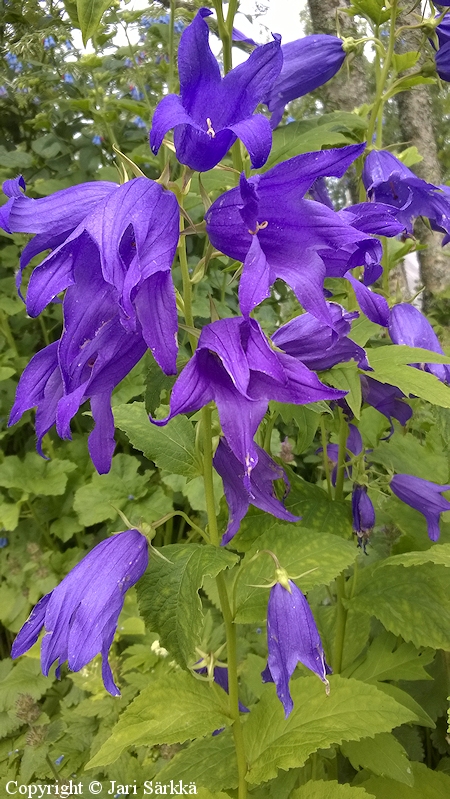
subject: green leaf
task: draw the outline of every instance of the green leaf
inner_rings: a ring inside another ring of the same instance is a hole
[[[100,475],[95,472],[90,481],[76,491],[74,501],[74,508],[82,525],[89,526],[109,519],[114,520],[118,517],[116,507],[122,511],[130,496],[138,499],[145,495],[148,489],[150,470],[143,475],[137,474],[140,464],[139,460],[135,457],[121,453],[113,457],[110,473]]]
[[[390,345],[368,350],[368,357],[370,364],[374,371],[370,373],[370,377],[382,383],[388,383],[401,389],[406,396],[410,394],[417,396],[441,407],[450,407],[450,390],[433,375],[406,364],[419,363],[448,363],[450,359],[446,356],[442,356],[424,349],[407,347],[403,345]]]
[[[172,387],[176,378],[173,376],[167,376],[161,369],[155,360],[150,351],[147,352],[145,360],[145,384],[146,388],[145,395],[145,408],[147,413],[153,415],[160,404],[161,398],[161,394],[163,390],[169,391]]]
[[[325,372],[323,376],[332,386],[338,389],[349,392],[345,398],[356,419],[360,419],[362,397],[359,370],[356,361],[352,361],[338,365]]]
[[[354,769],[365,768],[377,775],[391,778],[401,783],[411,786],[414,782],[411,766],[404,748],[391,733],[380,733],[374,737],[344,743],[341,747],[342,752],[349,760]]]
[[[351,676],[361,681],[366,682],[389,680],[431,680],[430,675],[425,671],[424,667],[433,661],[435,652],[431,649],[418,650],[410,643],[402,642],[398,644],[397,638],[391,633],[384,631],[373,640],[362,663],[358,666],[353,665],[346,670],[344,676]]]
[[[428,562],[421,565],[412,565],[407,568],[403,565],[387,567],[383,563],[365,571],[360,579],[355,597],[347,603],[348,607],[354,607],[379,619],[386,629],[419,647],[450,650],[450,593],[448,589],[449,580],[445,567]],[[431,549],[417,555],[426,555]]]
[[[436,446],[426,440],[422,443],[412,434],[405,435],[394,435],[387,441],[381,441],[371,454],[370,459],[376,463],[383,465],[389,471],[413,475],[429,480],[431,474],[434,481],[443,484],[447,481],[448,473],[448,464],[446,455],[442,452],[436,451]]]
[[[283,523],[277,523],[267,532],[258,537],[243,562],[237,583],[236,604],[237,612],[236,621],[240,623],[260,622],[266,618],[268,595],[268,591],[260,588],[250,587],[254,585],[263,585],[274,579],[274,563],[267,554],[260,554],[254,561],[250,562],[257,550],[272,550],[289,574],[294,576],[313,570],[296,581],[302,591],[306,592],[316,585],[329,585],[335,577],[354,562],[358,553],[353,542],[347,542],[336,536],[306,529],[301,526]]]
[[[186,741],[204,736],[219,728],[229,726],[232,722],[225,709],[227,696],[223,690],[213,684],[197,680],[190,674],[179,672],[165,675],[152,681],[151,685],[140,693],[126,709],[113,729],[112,734],[85,767],[90,768],[104,766],[115,761],[126,747],[143,745],[147,747],[162,744],[184,743]]]
[[[114,410],[115,424],[125,432],[133,446],[144,453],[146,457],[160,467],[172,473],[184,475],[188,477],[195,477],[202,473],[195,449],[195,435],[192,423],[184,416],[180,415],[174,418],[165,427],[158,427],[150,422],[143,402],[117,406]]]
[[[32,155],[20,149],[8,150],[3,146],[0,146],[0,166],[10,169],[21,170],[29,168],[33,165],[33,159]]]
[[[391,683],[380,682],[376,684],[378,688],[396,701],[410,711],[414,718],[414,723],[418,724],[425,727],[434,728],[435,724],[432,718],[424,709],[408,692],[401,689]]]
[[[402,72],[406,70],[411,69],[417,63],[419,56],[419,51],[409,51],[411,52],[399,53],[393,53],[393,61],[394,69],[398,72]]]
[[[17,488],[28,494],[50,496],[64,494],[67,482],[67,475],[78,467],[72,461],[53,459],[47,462],[34,452],[28,452],[22,462],[17,456],[7,456],[0,466],[0,486],[7,488]]]
[[[200,643],[203,624],[202,604],[198,592],[206,575],[214,577],[221,571],[234,565],[239,558],[229,551],[209,545],[189,544],[163,546],[159,551],[171,562],[166,562],[159,558],[151,558],[148,570],[138,585],[138,599],[141,613],[149,628],[159,634],[161,643],[179,664],[186,667],[194,661],[195,648]]]
[[[291,792],[290,799],[374,799],[373,794],[369,794],[363,787],[353,787],[347,784],[340,784],[333,780],[326,781],[318,780],[306,782],[303,786]]]
[[[271,411],[277,411],[285,423],[288,424],[293,420],[298,428],[296,447],[296,453],[301,454],[309,447],[314,439],[320,421],[320,417],[318,413],[304,406],[284,403],[271,402],[270,407]]]
[[[236,752],[233,737],[230,730],[226,730],[218,736],[209,736],[204,739],[195,741],[185,749],[176,754],[172,760],[158,772],[158,778],[162,784],[168,784],[171,779],[178,782],[181,778],[184,783],[194,782],[199,786],[211,787],[213,784],[216,790],[231,789],[238,787]]]
[[[111,6],[109,0],[76,0],[77,14],[83,39],[83,45],[86,46],[88,40],[94,36],[99,27],[103,13]]]
[[[333,146],[355,142],[355,132],[360,132],[366,128],[366,122],[358,115],[346,112],[337,111],[331,113],[292,123],[278,127],[273,134],[273,144],[270,156],[262,171],[266,171],[274,165],[301,153],[319,150],[325,146]]]
[[[39,660],[29,657],[25,657],[16,662],[4,679],[0,681],[0,709],[1,711],[13,708],[18,697],[22,694],[26,694],[37,700],[48,690],[51,684],[48,678],[42,675],[40,664]]]
[[[365,789],[373,794],[378,799],[447,799],[450,794],[450,777],[439,771],[429,769],[424,764],[412,762],[411,765],[414,781],[413,788],[400,783],[396,780],[380,777],[372,777],[363,783]]]
[[[299,530],[304,527],[310,530],[316,530],[348,538],[351,534],[351,519],[349,502],[332,501],[326,492],[320,487],[305,481],[285,465],[285,470],[288,475],[291,485],[291,490],[285,501],[285,505],[291,513],[302,518],[302,522],[289,524],[290,528]],[[246,551],[251,548],[258,538],[280,523],[276,518],[255,508],[251,508],[243,521],[239,532],[233,540],[233,547],[241,551]]]
[[[330,678],[330,695],[326,695],[323,684],[315,677],[302,677],[291,681],[291,692],[295,707],[289,717],[285,720],[283,709],[272,684],[266,685],[260,702],[251,712],[244,727],[244,735],[249,766],[248,781],[253,784],[266,781],[277,776],[277,770],[302,766],[313,752],[331,745],[375,735],[380,732],[389,732],[395,727],[412,720],[414,715],[373,686],[350,679],[345,679],[333,674]]]
[[[352,0],[351,8],[356,10],[357,13],[368,18],[378,26],[390,19],[391,15],[391,11],[390,7],[386,8],[385,0]]]
[[[424,551],[404,553],[390,557],[383,562],[383,566],[394,566],[401,565],[407,567],[429,563],[450,567],[450,544],[434,544],[428,549]]]

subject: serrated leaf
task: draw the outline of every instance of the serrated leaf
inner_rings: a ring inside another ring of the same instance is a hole
[[[233,720],[228,716],[221,694],[226,701],[226,694],[217,686],[197,680],[190,674],[180,672],[165,675],[159,679],[152,681],[151,686],[141,692],[126,709],[113,729],[112,734],[85,767],[90,768],[104,766],[115,761],[128,746],[168,744],[179,743],[204,736],[219,728],[229,726]]]
[[[431,680],[430,675],[425,671],[424,667],[433,661],[435,652],[431,649],[420,651],[410,643],[402,642],[398,645],[398,639],[391,633],[384,631],[374,639],[363,661],[358,666],[353,665],[346,670],[344,676],[351,676],[363,682],[390,680],[396,681],[403,680]]]
[[[347,391],[346,401],[356,418],[360,418],[362,398],[361,384],[358,367],[355,361],[352,360],[346,363],[340,364],[325,372],[323,376],[326,381],[336,388]]]
[[[369,18],[371,20],[378,26],[390,19],[391,13],[391,9],[385,7],[385,0],[352,0],[352,8],[355,9],[357,13]]]
[[[413,720],[413,714],[373,686],[331,674],[330,681],[330,695],[326,695],[323,684],[315,677],[303,677],[291,681],[291,692],[295,706],[289,717],[285,720],[283,709],[273,685],[267,684],[260,702],[251,712],[244,727],[244,735],[249,766],[248,781],[252,784],[266,781],[275,777],[278,769],[287,769],[302,766],[311,754],[321,748],[351,740],[355,740],[382,732],[389,732],[395,727]]]
[[[364,787],[369,791],[378,799],[446,799],[450,794],[450,777],[439,771],[429,769],[424,764],[411,762],[411,765],[414,781],[413,787],[403,785],[396,780],[380,777],[372,777],[363,783]]]
[[[302,518],[302,522],[293,522],[290,526],[298,529],[305,528],[333,534],[346,538],[351,537],[351,518],[349,502],[332,501],[325,490],[316,485],[305,481],[285,466],[292,488],[285,501],[285,505],[291,513]],[[269,531],[279,523],[276,518],[255,508],[251,508],[243,521],[239,532],[233,540],[233,547],[241,551],[247,551],[253,546],[259,537]]]
[[[48,678],[42,675],[39,661],[31,658],[23,658],[16,663],[6,676],[0,683],[0,710],[7,710],[14,707],[15,702],[20,694],[28,694],[34,699],[38,699],[47,691],[51,684]]]
[[[182,544],[163,547],[159,551],[171,562],[166,562],[159,558],[152,558],[146,573],[138,585],[138,599],[141,613],[148,627],[159,634],[161,643],[178,663],[184,667],[192,664],[196,646],[200,644],[203,622],[202,604],[198,592],[206,575],[214,577],[221,571],[234,565],[239,558],[229,551],[209,545],[192,544],[188,546]]]
[[[8,150],[3,146],[0,146],[0,166],[10,169],[19,170],[19,171],[30,167],[33,165],[33,158],[31,154],[20,149]]]
[[[60,495],[64,493],[67,482],[67,475],[77,468],[76,464],[68,460],[53,459],[46,461],[34,452],[28,452],[23,461],[16,456],[7,456],[0,466],[0,486],[7,488],[17,488],[29,494],[49,496]]]
[[[411,765],[408,759],[406,751],[397,739],[391,733],[380,733],[374,737],[344,743],[341,747],[342,752],[356,770],[363,768],[370,770],[376,775],[388,777],[409,786],[413,785],[414,781]]]
[[[422,444],[415,436],[408,434],[406,435],[393,435],[389,441],[381,441],[371,454],[370,460],[382,465],[393,472],[414,475],[423,479],[430,479],[431,474],[434,481],[443,484],[447,481],[448,473],[448,462],[444,452],[440,452],[427,441]]]
[[[411,394],[422,398],[433,404],[446,408],[450,407],[450,389],[438,380],[435,376],[407,364],[418,363],[449,363],[449,356],[442,356],[424,349],[407,347],[403,345],[389,345],[369,350],[368,355],[369,362],[374,371],[370,373],[371,377],[379,382],[396,386],[407,396]]]
[[[124,431],[134,447],[143,452],[146,457],[160,467],[172,473],[179,474],[189,477],[195,477],[202,473],[195,449],[195,435],[192,423],[184,416],[180,415],[171,420],[165,427],[158,427],[150,422],[143,403],[133,403],[114,407],[114,414],[115,424]]]
[[[382,691],[393,698],[397,702],[409,710],[414,717],[414,723],[430,728],[434,728],[435,724],[433,720],[430,716],[424,709],[408,692],[401,689],[391,683],[379,682],[376,686]]]
[[[109,519],[114,520],[118,516],[116,508],[122,510],[130,498],[139,499],[146,494],[151,471],[147,471],[144,475],[137,474],[141,464],[136,457],[121,453],[113,457],[110,473],[100,475],[95,472],[90,481],[76,491],[74,501],[74,508],[82,525],[89,526]]]
[[[449,580],[445,567],[428,562],[421,565],[412,565],[407,568],[403,565],[387,567],[383,563],[363,574],[359,582],[355,596],[347,603],[349,607],[354,607],[379,619],[386,629],[419,647],[450,650],[450,594],[448,590]],[[426,555],[429,550],[417,555]]]
[[[278,163],[301,153],[318,150],[325,146],[333,146],[354,143],[354,132],[364,130],[367,123],[358,115],[346,112],[337,111],[331,113],[292,123],[278,127],[273,134],[273,143],[270,157],[261,171],[265,171]]]
[[[83,39],[83,45],[86,46],[88,40],[94,36],[100,24],[103,14],[110,6],[110,0],[76,0],[77,15]]]
[[[218,736],[210,736],[204,739],[195,741],[185,749],[176,754],[172,760],[158,772],[158,778],[162,784],[168,784],[171,779],[178,782],[181,778],[184,784],[194,781],[195,785],[209,787],[213,784],[217,790],[232,789],[238,787],[238,778],[236,752],[233,737],[230,730],[226,730]]]
[[[333,535],[305,529],[301,526],[283,523],[278,523],[267,532],[258,537],[245,559],[242,565],[237,584],[236,601],[237,614],[235,619],[239,623],[247,623],[263,621],[266,617],[268,597],[268,591],[260,588],[250,587],[254,585],[263,585],[273,580],[274,568],[272,559],[264,554],[259,555],[256,560],[250,561],[257,550],[269,550],[275,553],[283,567],[293,576],[311,571],[296,581],[302,591],[305,592],[318,585],[327,585],[356,559],[357,550],[354,544]]]
[[[318,780],[311,780],[292,792],[289,799],[374,799],[373,795],[368,793],[363,787],[353,787],[347,784],[341,784],[333,780],[326,781]]]
[[[320,417],[318,413],[304,406],[284,403],[271,402],[270,407],[271,411],[278,411],[281,417],[286,424],[294,420],[298,430],[296,445],[296,453],[300,454],[308,449],[314,439],[320,421]]]
[[[429,563],[450,567],[450,544],[434,544],[428,549],[423,551],[402,553],[391,557],[387,559],[383,562],[383,566],[394,566],[401,565],[407,567]]]

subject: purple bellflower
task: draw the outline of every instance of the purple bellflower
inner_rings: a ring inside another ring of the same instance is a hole
[[[415,307],[406,303],[401,303],[393,307],[390,312],[389,333],[394,344],[423,348],[444,355],[441,345],[431,325],[424,315]],[[450,367],[444,364],[424,363],[425,370],[433,374],[444,383],[450,382]]]
[[[293,709],[293,702],[289,689],[289,682],[298,662],[317,674],[328,688],[327,674],[331,673],[331,669],[326,662],[322,643],[310,608],[306,598],[292,580],[287,580],[287,574],[286,579],[275,584],[271,590],[268,604],[267,623],[268,651],[268,663],[262,674],[263,682],[275,682],[278,697],[283,705],[286,719]]]
[[[398,387],[387,384],[380,383],[367,375],[360,375],[362,394],[363,400],[377,410],[387,418],[391,426],[390,436],[394,431],[392,419],[395,418],[404,427],[412,415],[412,409],[407,403],[402,401],[407,398]]]
[[[114,450],[114,423],[111,407],[111,394],[113,389],[129,372],[148,349],[138,322],[136,330],[127,330],[121,322],[116,290],[103,280],[98,253],[93,243],[88,241],[82,251],[74,257],[73,270],[74,282],[67,290],[63,304],[64,328],[60,342],[52,343],[33,357],[20,378],[8,425],[16,423],[27,409],[37,407],[35,424],[38,450],[42,456],[42,438],[55,423],[59,436],[70,439],[70,421],[85,400],[90,399],[91,409],[95,425],[88,442],[90,454],[97,471],[104,473],[109,471]]]
[[[272,113],[271,124],[274,129],[281,121],[286,104],[309,93],[326,83],[340,70],[346,56],[341,38],[323,34],[316,34],[282,45],[283,65],[280,73],[264,101]]]
[[[365,145],[352,145],[342,148],[302,154],[275,166],[263,174],[247,179],[241,174],[240,186],[230,190],[216,200],[206,214],[207,232],[214,247],[232,258],[244,262],[239,288],[239,302],[242,313],[246,316],[269,295],[271,286],[278,277],[291,287],[303,307],[326,324],[333,326],[331,315],[324,297],[323,283],[326,276],[344,276],[348,270],[364,262],[362,254],[366,247],[372,249],[374,240],[347,222],[337,213],[323,204],[303,197],[318,178],[325,175],[342,176],[353,160],[363,152]]]
[[[333,328],[324,324],[309,313],[305,313],[295,318],[278,329],[271,337],[274,344],[288,354],[302,361],[307,367],[317,371],[330,369],[336,364],[354,359],[360,368],[365,369],[370,368],[366,357],[366,353],[364,349],[347,337],[351,329],[351,321],[359,316],[358,312],[348,312],[341,306],[336,303],[329,303],[328,307],[333,321]]]
[[[390,483],[390,487],[396,496],[411,507],[423,514],[427,522],[428,534],[429,538],[433,541],[437,541],[440,534],[439,526],[441,513],[450,510],[450,502],[442,496],[442,492],[450,490],[450,485],[439,485],[421,478],[405,474],[397,474],[392,479]]]
[[[437,26],[435,30],[438,40],[440,47],[444,46],[446,43],[450,41],[450,19],[447,14]],[[439,13],[436,18],[440,16]],[[449,1],[448,5],[450,5],[450,0]],[[439,5],[443,5],[441,2]]]
[[[21,261],[21,271],[35,255],[47,249],[52,251],[34,270],[29,281],[26,304],[28,314],[35,318],[59,293],[75,283],[75,264],[89,272],[94,245],[98,253],[103,280],[115,289],[117,306],[120,312],[120,323],[127,332],[141,332],[159,365],[168,375],[176,372],[177,345],[176,341],[177,321],[175,294],[170,271],[179,236],[178,205],[174,194],[148,178],[134,178],[123,185],[95,182],[76,186],[37,200],[25,197],[20,190],[24,187],[23,179],[5,182],[4,191],[11,198],[0,211],[0,226],[9,232],[27,232],[38,234],[24,249]],[[89,310],[90,294],[89,289],[84,301]]]
[[[222,538],[222,545],[228,544],[237,532],[250,504],[281,519],[292,522],[299,521],[301,517],[295,516],[288,511],[274,493],[273,482],[283,478],[287,492],[291,489],[283,468],[273,461],[265,451],[256,445],[258,456],[257,463],[250,475],[250,485],[248,489],[244,483],[245,473],[244,467],[233,453],[225,439],[221,438],[214,457],[214,467],[221,477],[223,481],[225,495],[229,511],[229,519],[227,528]]]
[[[368,154],[363,169],[362,178],[370,200],[387,204],[397,208],[396,219],[401,223],[408,234],[413,234],[413,220],[419,216],[427,217],[433,226],[448,233],[450,232],[450,202],[440,188],[419,178],[406,166],[390,152],[374,150]]]
[[[148,546],[146,538],[134,528],[111,537],[97,545],[82,559],[53,591],[41,598],[15,639],[11,654],[15,658],[27,652],[37,641],[42,627],[46,633],[42,641],[41,652],[42,671],[46,677],[53,662],[58,661],[56,674],[59,678],[61,665],[67,660],[69,669],[75,672],[83,668],[98,654],[102,654],[102,676],[105,687],[114,697],[121,694],[115,683],[108,660],[109,650],[113,640],[126,591],[136,583],[146,570],[148,562]]]
[[[300,362],[288,355],[273,351],[256,320],[237,317],[219,320],[205,326],[202,330],[196,351],[177,379],[172,391],[169,416],[163,420],[151,420],[158,425],[164,425],[177,414],[196,411],[212,401],[216,402],[223,431],[231,450],[244,468],[244,480],[246,489],[251,492],[250,476],[258,461],[259,452],[253,438],[271,400],[299,404],[309,403],[322,399],[339,399],[347,393],[332,389],[320,382],[317,376]]]
[[[157,106],[154,114],[150,136],[150,144],[153,154],[157,153],[167,132],[174,128],[174,142],[178,161],[199,172],[210,170],[224,157],[237,138],[243,142],[249,153],[253,168],[258,168],[264,165],[270,153],[272,137],[270,124],[267,118],[260,114],[253,114],[256,108],[266,95],[281,70],[282,60],[279,35],[274,37],[274,41],[256,48],[245,63],[238,66],[222,78],[218,64],[209,46],[209,28],[205,18],[212,13],[209,9],[201,8],[190,25],[185,29],[181,37],[178,53],[178,63],[180,82],[180,96],[171,94],[164,97]]]
[[[366,553],[366,546],[371,532],[375,524],[375,511],[372,502],[367,493],[367,487],[363,485],[354,484],[352,495],[352,505],[353,531],[357,537],[358,546]]]
[[[436,71],[440,78],[446,82],[450,82],[450,41],[446,41],[443,45],[440,46],[434,56],[435,61]]]

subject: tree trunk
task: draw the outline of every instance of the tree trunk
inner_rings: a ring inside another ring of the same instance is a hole
[[[402,140],[411,146],[416,146],[423,160],[413,166],[413,171],[421,178],[438,186],[442,180],[433,125],[433,110],[429,87],[425,85],[420,85],[397,95],[397,99]],[[450,284],[450,264],[441,247],[442,234],[431,231],[421,220],[416,220],[415,233],[422,244],[428,248],[419,252],[422,282],[429,294],[434,295],[444,290]],[[399,49],[402,52],[417,50],[420,45],[422,34],[418,31],[404,31]],[[415,24],[414,14],[401,13],[399,20],[400,24]]]

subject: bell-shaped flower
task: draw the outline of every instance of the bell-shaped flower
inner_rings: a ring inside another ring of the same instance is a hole
[[[46,631],[41,646],[41,661],[43,674],[47,676],[53,663],[58,660],[56,672],[58,678],[61,666],[66,660],[70,669],[75,672],[83,668],[98,654],[102,654],[102,675],[105,688],[115,697],[121,693],[115,684],[108,660],[109,651],[113,640],[126,591],[140,579],[148,566],[148,546],[146,538],[134,528],[106,539],[92,549],[71,571],[56,588],[40,600],[19,632],[14,642],[11,654],[15,658],[27,652],[37,641],[42,628]]]
[[[419,216],[427,217],[434,226],[448,234],[450,230],[450,202],[440,188],[419,178],[397,158],[390,152],[373,150],[368,155],[365,161],[362,176],[363,182],[367,191],[369,199],[390,205],[397,208],[396,218],[403,226],[406,233],[413,234],[413,221]]]
[[[389,420],[391,427],[391,435],[394,431],[392,419],[395,418],[403,427],[408,422],[412,415],[412,409],[407,403],[402,400],[406,399],[404,394],[398,387],[388,384],[381,383],[372,378],[367,375],[360,375],[361,387],[363,400],[381,413]]]
[[[271,123],[273,128],[277,126],[281,120],[286,104],[309,93],[329,81],[341,68],[346,56],[341,39],[332,35],[320,34],[315,34],[282,45],[283,64],[281,72],[264,100],[272,114]]]
[[[313,615],[306,598],[292,580],[285,579],[272,587],[269,598],[267,616],[268,663],[262,674],[263,682],[275,682],[278,697],[283,705],[286,719],[293,709],[293,702],[289,689],[289,681],[296,667],[299,662],[318,675],[328,688],[327,674],[332,672],[326,661],[322,644]]]
[[[315,371],[326,370],[339,363],[354,359],[360,368],[369,369],[365,350],[347,337],[351,329],[351,321],[359,316],[358,312],[348,312],[341,306],[336,303],[329,303],[328,307],[333,321],[333,328],[325,324],[309,313],[305,313],[296,317],[275,331],[271,338],[274,344],[288,354],[300,360],[307,366]]]
[[[292,522],[299,521],[301,517],[295,516],[288,511],[281,500],[276,496],[273,485],[275,480],[284,479],[286,494],[290,489],[289,483],[283,468],[273,461],[264,450],[256,446],[258,457],[257,464],[251,472],[249,488],[245,483],[245,468],[233,453],[225,439],[221,438],[213,460],[214,467],[223,480],[224,491],[229,513],[229,518],[227,528],[222,538],[221,545],[227,545],[237,532],[250,504],[281,519]]]
[[[440,513],[450,510],[450,501],[446,499],[442,496],[442,492],[450,491],[450,485],[440,485],[415,476],[404,474],[397,474],[391,479],[390,487],[393,492],[399,499],[424,515],[427,523],[428,533],[429,538],[433,541],[437,541],[440,534]]]
[[[415,307],[407,303],[402,303],[394,306],[390,311],[389,334],[394,344],[423,348],[444,355],[441,345],[431,325],[424,315]],[[425,370],[433,374],[443,382],[450,382],[450,367],[444,364],[424,363]]]
[[[202,330],[196,351],[177,379],[172,391],[169,416],[163,420],[151,420],[158,425],[164,425],[177,414],[196,411],[212,401],[216,402],[223,431],[231,450],[244,468],[245,487],[250,491],[250,475],[258,462],[259,450],[253,439],[257,429],[267,409],[270,400],[299,404],[344,397],[346,393],[325,386],[312,371],[291,356],[273,350],[256,320],[236,317],[217,321],[205,326]]]
[[[253,168],[264,166],[270,152],[272,140],[271,128],[268,119],[260,114],[254,114],[255,109],[267,94],[281,69],[282,61],[279,36],[275,36],[274,41],[256,48],[245,62],[233,69],[222,79],[219,66],[209,46],[209,28],[205,18],[212,13],[208,8],[201,8],[190,25],[186,28],[181,37],[178,53],[178,66],[180,82],[180,95],[169,94],[160,101],[155,110],[150,135],[150,146],[153,153],[157,153],[168,131],[174,128],[174,142],[178,161],[199,172],[210,170],[224,157],[234,142],[240,138],[249,152]]]
[[[34,318],[60,293],[75,282],[75,265],[84,262],[88,277],[93,244],[98,251],[103,279],[116,290],[121,326],[130,333],[140,329],[157,362],[166,373],[175,373],[177,348],[176,340],[177,322],[175,293],[170,272],[179,237],[179,210],[175,195],[148,178],[140,177],[121,185],[95,182],[60,191],[48,197],[36,200],[25,197],[20,190],[21,182],[4,188],[11,197],[0,220],[7,231],[37,233],[36,237],[24,248],[21,264],[22,270],[35,255],[49,248],[52,252],[34,269],[29,282],[26,304],[28,314]]]
[[[352,261],[353,254],[366,244],[372,248],[373,240],[324,204],[303,197],[317,179],[325,175],[342,176],[353,160],[363,152],[365,145],[351,145],[343,148],[302,154],[275,166],[263,174],[247,178],[241,174],[240,186],[230,190],[217,199],[206,213],[207,232],[214,247],[244,264],[239,286],[239,302],[242,313],[247,315],[270,294],[270,288],[278,277],[291,287],[303,307],[326,324],[333,326],[331,315],[324,297],[323,282],[328,273],[327,258],[336,260],[335,253],[339,253],[334,276],[344,276],[348,269],[360,264]]]
[[[114,448],[114,423],[111,407],[111,394],[113,389],[131,370],[148,349],[138,322],[136,331],[126,329],[121,323],[116,289],[103,280],[98,253],[92,241],[88,241],[82,252],[75,256],[73,268],[74,282],[67,290],[63,305],[64,327],[60,342],[52,343],[33,357],[21,376],[8,425],[16,423],[26,410],[37,407],[35,424],[38,450],[43,455],[41,447],[43,437],[55,423],[59,436],[70,439],[70,421],[82,403],[89,398],[95,425],[88,442],[90,454],[97,471],[104,473],[109,471]]]
[[[358,545],[365,553],[368,539],[375,524],[375,511],[372,502],[367,493],[367,487],[363,485],[354,484],[352,495],[352,507],[353,531],[357,537]]]

